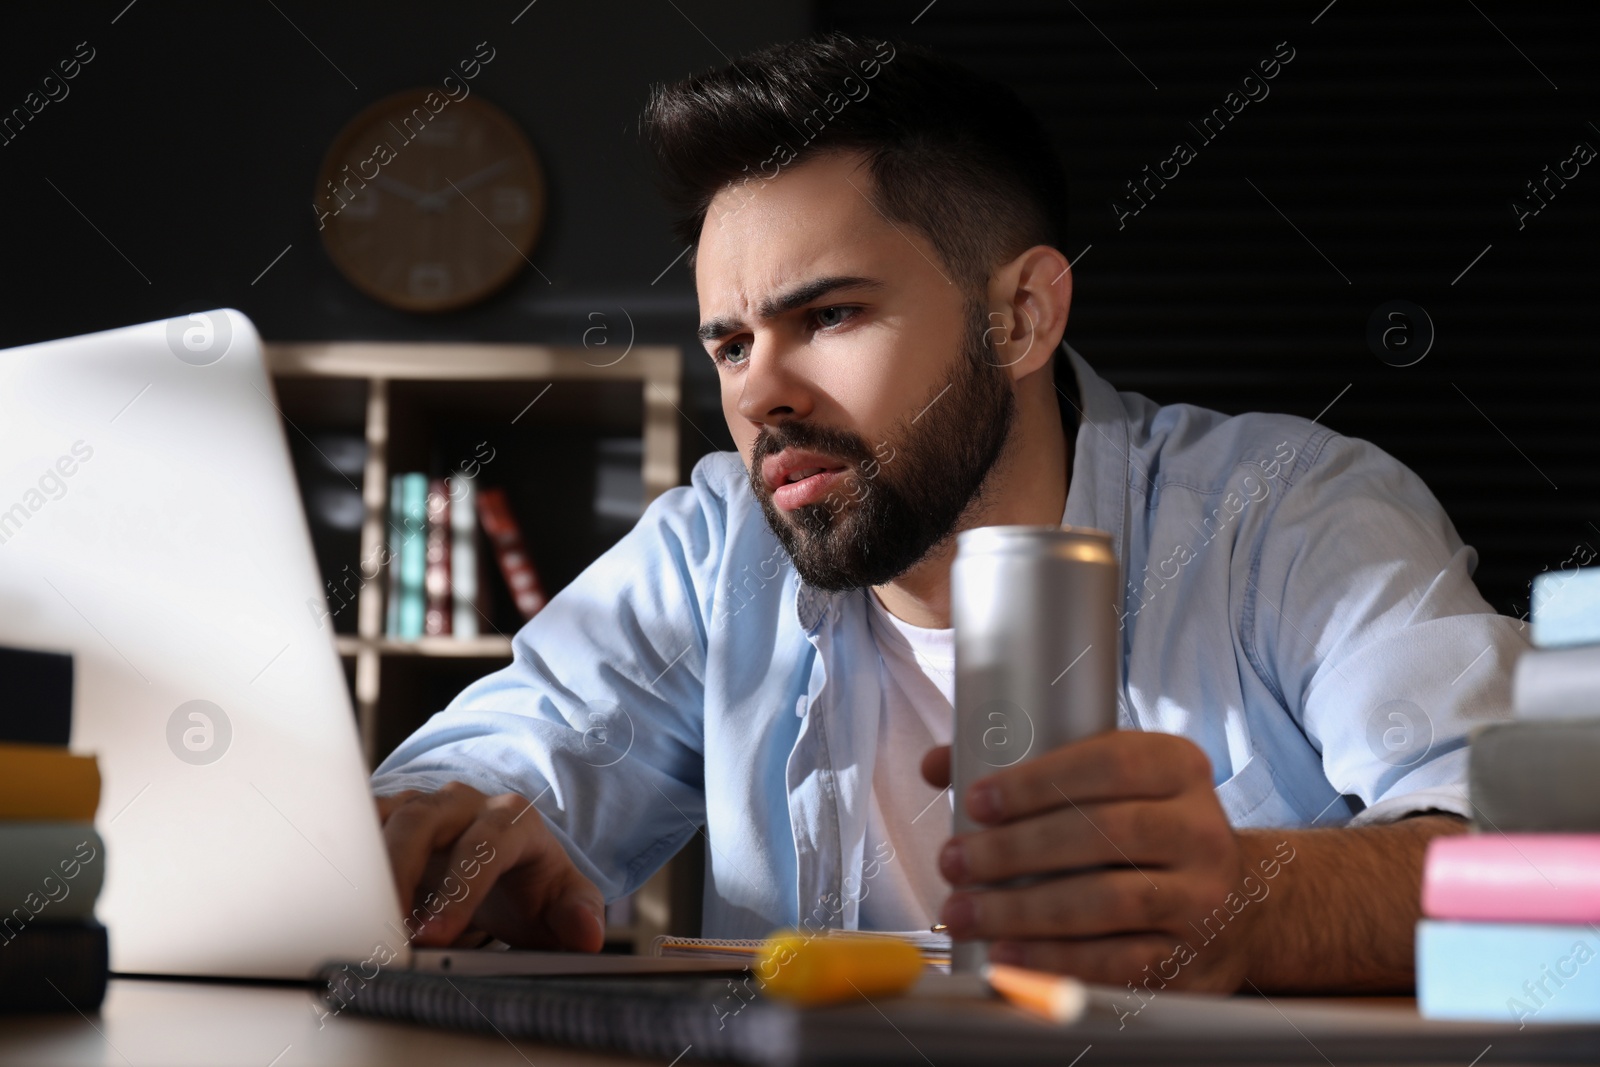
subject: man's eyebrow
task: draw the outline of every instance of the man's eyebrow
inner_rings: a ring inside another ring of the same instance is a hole
[[[849,289],[858,290],[862,289],[875,290],[884,288],[884,282],[860,276],[824,276],[798,285],[788,291],[766,299],[759,307],[759,314],[764,319],[770,319],[794,310],[836,291]],[[711,342],[744,329],[744,324],[731,316],[709,319],[698,327],[697,336],[703,342]]]

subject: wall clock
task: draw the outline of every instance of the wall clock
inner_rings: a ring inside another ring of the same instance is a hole
[[[389,306],[416,312],[448,311],[476,303],[503,287],[526,265],[543,223],[546,193],[543,172],[526,136],[508,115],[475,95],[455,100],[437,90],[411,90],[384,98],[360,113],[336,138],[319,172],[313,207],[326,251],[343,276],[364,293]]]

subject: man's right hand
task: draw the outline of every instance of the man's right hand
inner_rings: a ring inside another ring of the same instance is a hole
[[[464,784],[452,782],[431,793],[413,790],[375,798],[408,932],[420,946],[448,946],[473,929],[486,932],[515,947],[598,952],[604,941],[604,900],[600,890],[577,869],[530,801],[516,794],[487,796]]]

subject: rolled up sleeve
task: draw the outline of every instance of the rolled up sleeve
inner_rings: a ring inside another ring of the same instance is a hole
[[[1468,733],[1477,724],[1510,716],[1510,673],[1516,658],[1529,646],[1519,621],[1493,612],[1472,581],[1477,552],[1462,542],[1450,520],[1427,486],[1405,466],[1369,442],[1331,435],[1286,491],[1261,540],[1255,590],[1257,638],[1285,706],[1318,752],[1329,783],[1359,804],[1351,825],[1385,822],[1430,809],[1471,817],[1466,785]]]

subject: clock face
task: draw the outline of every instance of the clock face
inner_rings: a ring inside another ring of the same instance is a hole
[[[541,168],[524,134],[504,112],[474,95],[454,101],[438,90],[414,90],[387,97],[362,112],[339,135],[321,167],[313,205],[325,247],[341,273],[366,294],[386,304],[409,311],[445,311],[475,303],[501,288],[526,265],[543,221],[545,189]]]

